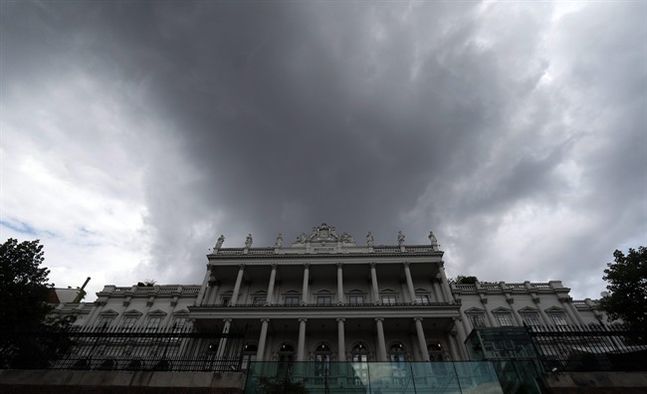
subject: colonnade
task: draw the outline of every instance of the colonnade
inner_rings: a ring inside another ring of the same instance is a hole
[[[436,301],[453,304],[454,300],[443,268],[440,265],[435,280],[431,282],[431,294]],[[203,289],[198,297],[197,305],[207,304],[213,301],[210,296],[217,290],[219,283],[211,273],[203,284]],[[346,299],[344,288],[344,263],[338,263],[336,267],[337,302],[340,304],[346,304]],[[376,263],[369,263],[370,268],[371,288],[370,290],[374,304],[381,304],[378,278],[378,271]],[[411,272],[410,263],[405,262],[401,263],[405,278],[407,289],[409,299],[411,303],[416,303],[416,289]],[[235,306],[238,302],[242,284],[246,268],[244,264],[241,264],[238,269],[231,299],[228,305]],[[305,305],[309,303],[310,263],[305,263],[303,267],[301,299],[301,303]],[[266,306],[274,303],[274,293],[278,268],[278,264],[272,264],[267,286],[267,291]],[[206,289],[207,283],[211,289],[210,291]]]

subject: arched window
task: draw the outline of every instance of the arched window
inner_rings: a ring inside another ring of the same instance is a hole
[[[429,355],[430,361],[443,361],[445,360],[443,348],[441,343],[437,341],[433,341],[428,344],[427,349]]]
[[[331,356],[331,351],[329,346],[325,343],[320,343],[316,348],[314,353],[315,369],[315,376],[320,377],[329,375]]]
[[[241,370],[247,370],[249,366],[250,362],[252,362],[256,360],[257,349],[257,345],[248,343],[243,346],[241,360]]]
[[[391,362],[402,362],[406,361],[406,353],[404,345],[400,342],[396,342],[390,347],[389,352],[389,358]]]
[[[277,376],[286,376],[294,361],[294,347],[290,344],[286,343],[282,343],[279,348],[278,355]]]
[[[367,346],[363,342],[359,342],[352,347],[351,354],[351,360],[353,363],[357,363],[353,368],[355,375],[355,385],[367,385],[369,380],[368,361],[368,356],[369,354]]]
[[[352,358],[352,362],[367,362],[368,360],[368,349],[366,345],[362,342],[358,342],[352,349],[351,354]]]
[[[230,304],[233,293],[233,291],[227,291],[223,293],[221,297],[221,304],[224,306],[229,306]]]

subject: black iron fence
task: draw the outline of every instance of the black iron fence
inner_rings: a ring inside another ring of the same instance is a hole
[[[23,359],[18,367],[25,368],[40,368],[94,370],[137,370],[170,371],[237,371],[241,369],[243,336],[235,333],[223,334],[219,332],[210,332],[198,331],[192,327],[172,328],[148,328],[144,327],[122,328],[75,327],[57,333],[47,332],[24,333],[22,338],[36,342],[55,342],[60,344],[55,354],[50,356],[44,366],[42,359]]]
[[[535,346],[540,359],[546,371],[647,371],[647,365],[644,361],[647,356],[647,333],[631,330],[623,325],[590,325],[586,326],[572,325],[565,325],[561,326],[528,326],[528,332]]]

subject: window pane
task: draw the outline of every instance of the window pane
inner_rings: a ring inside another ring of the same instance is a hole
[[[549,315],[553,323],[553,324],[562,326],[563,325],[568,325],[568,322],[567,322],[564,314],[560,312],[556,312],[558,313],[550,313]]]
[[[299,304],[300,301],[300,297],[299,296],[291,295],[285,297],[285,304],[288,305],[295,305]]]
[[[539,316],[538,313],[534,312],[523,312],[525,313],[521,313],[522,318],[525,324],[529,325],[530,326],[537,326],[541,325],[541,321]]]
[[[513,326],[514,324],[513,325],[512,315],[509,313],[496,313],[495,315],[498,322],[500,326]]]
[[[422,304],[428,304],[430,303],[430,299],[428,295],[424,294],[418,294],[420,295],[416,295],[416,302]]]
[[[327,305],[332,303],[332,297],[327,295],[319,295],[321,296],[317,296],[317,304],[322,305]]]
[[[383,304],[395,304],[396,302],[396,296],[394,295],[382,295],[381,299]]]
[[[486,327],[484,315],[480,313],[476,313],[478,314],[469,314],[468,316],[473,327],[476,328],[481,328]]]

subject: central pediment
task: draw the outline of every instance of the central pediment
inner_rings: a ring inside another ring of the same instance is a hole
[[[325,223],[323,223],[319,226],[315,226],[310,234],[303,233],[299,235],[293,245],[296,246],[308,243],[311,244],[335,244],[340,243],[348,245],[356,245],[351,235],[347,233],[337,234],[336,228]]]

